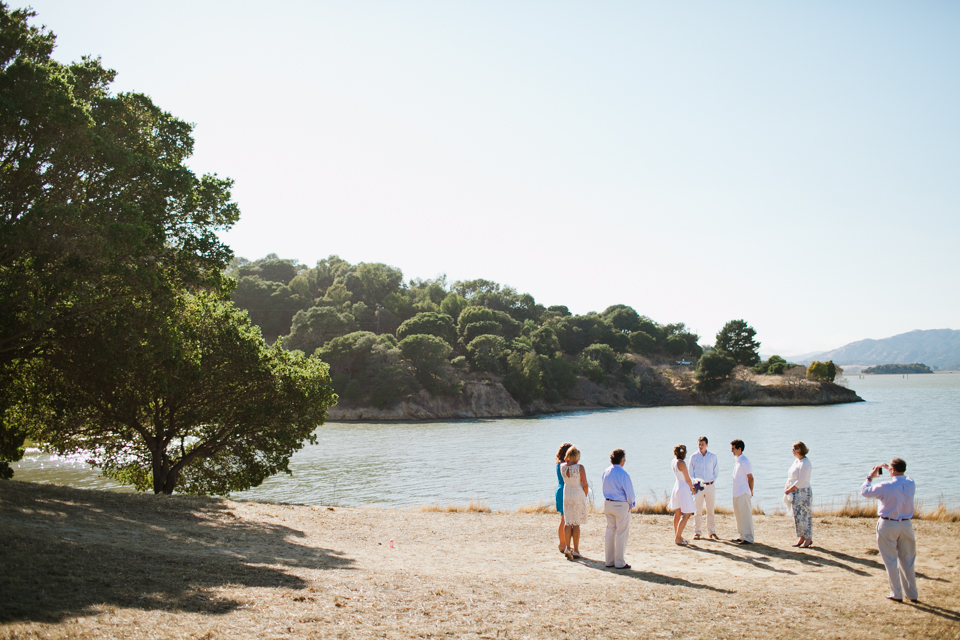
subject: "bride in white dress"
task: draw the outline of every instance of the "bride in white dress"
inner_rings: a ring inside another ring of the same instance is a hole
[[[682,533],[689,518],[695,511],[695,504],[693,498],[695,492],[684,460],[686,455],[686,445],[680,444],[674,448],[675,459],[671,465],[676,479],[669,502],[668,508],[674,511],[675,545],[687,546],[688,542],[682,538]]]
[[[561,476],[564,482],[563,495],[563,504],[566,545],[564,553],[569,560],[582,557],[579,551],[580,526],[587,518],[586,497],[588,490],[588,484],[584,467],[579,464],[580,456],[579,449],[575,446],[570,446],[565,455],[565,461],[560,466]]]

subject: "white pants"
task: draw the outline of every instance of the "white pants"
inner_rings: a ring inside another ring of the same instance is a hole
[[[897,521],[878,519],[877,528],[877,544],[885,566],[892,596],[900,600],[905,596],[909,599],[914,600],[918,599],[918,593],[915,574],[916,545],[914,532],[911,520]]]
[[[625,551],[629,535],[630,512],[628,503],[605,500],[604,505],[604,513],[606,517],[605,546],[605,566],[621,568],[626,564],[624,557]]]
[[[699,492],[694,496],[695,506],[694,531],[696,535],[703,535],[702,524],[703,520],[702,511],[706,502],[707,520],[707,527],[709,534],[716,534],[715,517],[714,511],[715,505],[715,493],[716,485],[714,483],[709,485],[705,485],[703,490]]]
[[[743,540],[750,543],[754,542],[754,531],[752,513],[751,496],[749,492],[733,497],[733,504],[739,539]]]

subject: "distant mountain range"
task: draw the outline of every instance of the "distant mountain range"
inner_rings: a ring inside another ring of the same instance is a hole
[[[960,370],[960,331],[948,329],[917,330],[882,339],[867,339],[851,343],[833,350],[789,357],[787,361],[807,364],[813,360],[826,361],[830,360],[841,366],[869,366],[873,365],[923,363],[936,370]]]

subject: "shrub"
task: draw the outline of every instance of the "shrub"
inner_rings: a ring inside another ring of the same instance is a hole
[[[730,356],[723,352],[714,350],[703,355],[698,361],[695,372],[698,390],[709,391],[716,388],[729,377],[736,363]]]
[[[507,353],[507,343],[501,336],[493,335],[482,335],[473,339],[467,346],[467,354],[474,371],[497,373],[502,372],[502,365],[501,361]]]
[[[833,382],[837,374],[837,366],[831,361],[825,362],[813,361],[807,369],[806,375],[807,379],[823,382]]]

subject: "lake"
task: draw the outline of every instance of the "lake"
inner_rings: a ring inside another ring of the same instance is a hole
[[[950,508],[960,507],[960,468],[946,464],[960,447],[960,374],[850,376],[846,382],[867,402],[819,407],[664,407],[587,411],[531,418],[407,423],[330,423],[317,430],[318,444],[307,446],[291,459],[292,476],[273,476],[256,489],[231,495],[235,499],[265,500],[322,505],[403,507],[456,504],[479,500],[496,510],[553,501],[556,479],[554,456],[559,444],[568,440],[581,448],[592,495],[613,448],[626,449],[628,470],[638,495],[657,500],[673,487],[672,446],[683,442],[693,454],[699,436],[706,435],[721,467],[717,503],[731,505],[732,454],[728,443],[737,437],[745,441],[745,454],[754,465],[755,501],[768,510],[782,506],[781,494],[792,459],[791,444],[802,439],[810,449],[815,503],[839,505],[856,493],[871,466],[898,456],[908,461],[907,475],[917,481],[917,498],[930,508],[941,500]],[[123,489],[78,460],[32,451],[16,465],[16,480],[60,483],[89,488]]]

